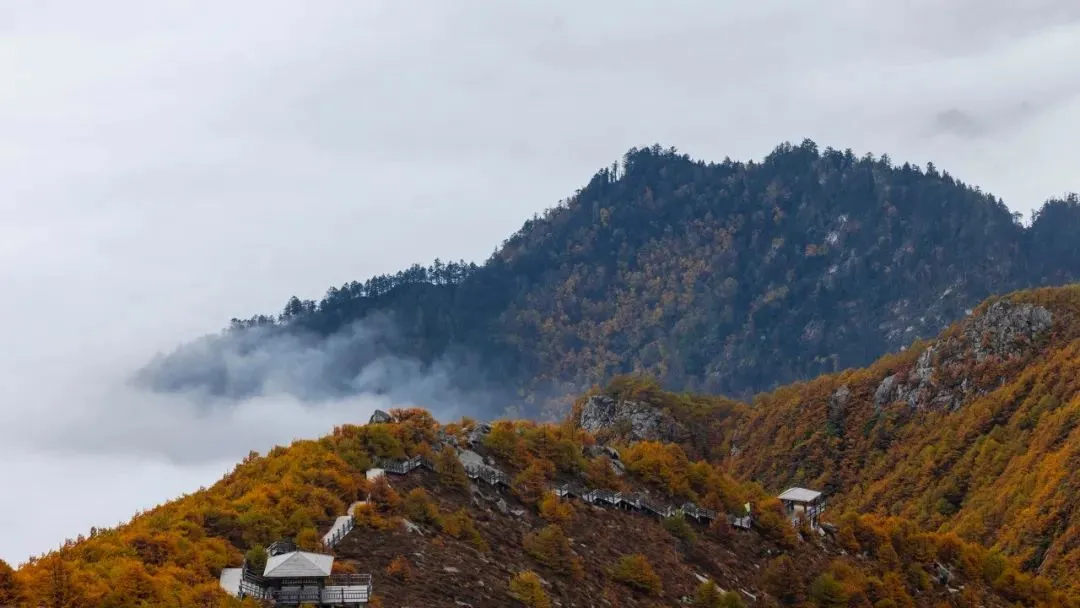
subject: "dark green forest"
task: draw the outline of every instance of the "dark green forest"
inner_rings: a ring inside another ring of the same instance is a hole
[[[1075,195],[1046,202],[1026,224],[999,199],[932,166],[894,165],[889,158],[824,148],[807,139],[798,145],[782,144],[760,162],[702,162],[657,145],[628,151],[621,162],[597,172],[574,196],[524,223],[483,265],[442,261],[331,288],[320,301],[291,298],[280,314],[233,320],[227,331],[158,359],[143,372],[144,379],[158,390],[202,389],[236,395],[255,388],[224,382],[217,349],[257,350],[265,340],[289,336],[312,346],[331,339],[340,342],[319,380],[348,393],[353,379],[380,356],[413,361],[418,370],[445,361],[467,361],[469,373],[450,374],[461,382],[503,386],[530,414],[553,413],[559,397],[625,373],[646,372],[667,387],[744,397],[789,382],[868,363],[879,356],[936,333],[991,294],[1076,280],[1080,273],[1080,204]],[[376,319],[380,332],[344,332]]]

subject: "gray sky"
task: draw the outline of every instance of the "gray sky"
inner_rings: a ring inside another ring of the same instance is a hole
[[[277,311],[289,296],[319,297],[328,286],[435,258],[481,260],[526,218],[570,194],[632,146],[661,143],[709,160],[760,158],[783,140],[888,154],[896,161],[929,162],[993,193],[1024,214],[1048,197],[1080,188],[1074,165],[1080,136],[1080,5],[1070,0],[984,0],[669,2],[342,1],[156,2],[9,0],[0,10],[0,304],[0,557],[16,563],[94,525],[112,525],[140,509],[214,481],[248,450],[324,433],[335,423],[365,420],[372,407],[389,405],[369,397],[311,407],[274,397],[208,413],[177,397],[150,396],[122,386],[121,379],[155,352],[223,326],[230,317]]]

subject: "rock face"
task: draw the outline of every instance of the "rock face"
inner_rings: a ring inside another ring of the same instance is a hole
[[[659,433],[663,413],[648,405],[630,401],[618,401],[608,395],[594,395],[587,400],[581,412],[580,424],[583,429],[595,434],[602,430],[609,429],[632,440],[655,440],[661,438]]]
[[[843,385],[830,396],[828,404],[828,415],[827,422],[830,432],[835,434],[839,434],[844,426],[845,412],[848,405],[851,399],[851,392],[848,385]]]
[[[981,361],[990,356],[1008,357],[1018,355],[1024,346],[1032,341],[1040,334],[1049,329],[1052,323],[1052,313],[1045,308],[1028,303],[1018,304],[1002,300],[991,305],[983,314],[970,320],[964,327],[964,338],[972,348],[977,361]]]
[[[963,325],[959,335],[931,344],[920,355],[912,369],[904,375],[894,374],[884,378],[875,391],[875,405],[878,409],[891,402],[904,401],[912,408],[928,407],[952,410],[957,408],[971,394],[988,391],[991,387],[977,387],[972,379],[959,370],[969,369],[971,360],[977,366],[1013,359],[1024,354],[1026,349],[1052,325],[1052,313],[1045,308],[1031,304],[999,300],[987,308],[982,314],[969,318]]]
[[[393,422],[393,417],[388,413],[378,409],[376,409],[371,416],[369,420],[369,424],[382,424],[389,423]]]
[[[491,430],[491,425],[487,423],[482,422],[476,424],[472,430],[468,434],[467,440],[470,445],[475,446],[481,443],[483,439]]]

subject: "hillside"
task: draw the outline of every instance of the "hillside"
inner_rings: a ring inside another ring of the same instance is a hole
[[[805,143],[779,146],[761,162],[704,163],[656,146],[628,151],[621,164],[599,172],[569,200],[528,221],[482,265],[440,262],[330,289],[321,301],[291,299],[281,314],[234,321],[229,331],[183,347],[149,364],[139,377],[157,391],[194,390],[235,397],[277,389],[313,399],[367,390],[424,403],[401,386],[428,375],[440,378],[440,396],[458,392],[476,415],[490,415],[515,401],[533,416],[547,404],[623,373],[645,372],[668,388],[744,397],[794,381],[864,365],[919,338],[933,336],[989,295],[1035,286],[1059,284],[1080,278],[1080,205],[1075,196],[1046,203],[1025,228],[1001,201],[932,167],[894,166],[887,157],[862,156]]]
[[[822,535],[791,526],[775,501],[757,486],[737,482],[717,466],[689,459],[677,445],[652,442],[624,443],[614,450],[597,448],[591,435],[572,426],[503,421],[484,427],[467,420],[442,427],[422,410],[393,411],[390,421],[337,428],[331,436],[252,455],[218,483],[144,513],[117,529],[97,530],[25,565],[12,575],[0,567],[0,600],[18,607],[255,606],[223,595],[215,580],[224,567],[239,565],[244,553],[257,562],[257,548],[283,537],[293,537],[301,548],[316,549],[334,518],[356,499],[369,499],[355,509],[356,527],[336,547],[335,571],[373,574],[376,606],[678,606],[736,607],[741,605],[932,606],[1080,605],[1051,589],[1046,581],[1020,574],[1009,561],[950,535],[922,534],[901,519],[870,516],[843,519],[832,533]],[[563,482],[642,493],[657,503],[694,501],[719,513],[710,526],[680,516],[663,519],[557,498],[546,489]],[[510,475],[509,489],[468,480],[463,463],[480,457]],[[373,463],[416,455],[427,459],[432,469],[367,479]],[[723,513],[738,510],[749,501],[756,520],[752,530],[733,529]],[[455,445],[473,447],[458,454]]]
[[[1080,285],[1021,292],[990,299],[933,340],[921,341],[901,353],[887,356],[865,369],[849,370],[759,395],[751,406],[729,403],[719,398],[666,393],[644,380],[621,379],[603,392],[582,400],[577,407],[579,420],[613,442],[631,436],[675,441],[727,467],[736,477],[754,479],[772,490],[795,484],[828,490],[833,513],[844,511],[899,516],[927,530],[957,534],[1016,558],[1026,571],[1041,573],[1060,585],[1080,592],[1080,516],[1075,509],[1080,484],[1080,302]],[[697,438],[685,432],[696,428]]]
[[[747,456],[734,458],[736,471],[774,482],[802,479],[842,491],[844,506],[901,515],[931,529],[948,530],[1015,555],[1030,569],[1076,586],[1080,563],[1080,513],[1076,513],[1076,489],[1080,487],[1080,437],[1076,431],[1080,408],[1080,286],[1020,293],[984,304],[970,319],[949,329],[936,340],[921,343],[898,356],[889,357],[865,370],[847,372],[779,391],[758,400],[738,442]]]

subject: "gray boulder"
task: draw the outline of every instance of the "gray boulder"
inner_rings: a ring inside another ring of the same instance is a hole
[[[633,401],[618,401],[608,395],[594,395],[587,400],[582,409],[580,417],[580,425],[584,430],[594,433],[607,429],[627,434],[631,440],[658,440],[662,417],[662,413],[651,406]]]
[[[983,314],[973,318],[964,326],[964,338],[973,350],[977,361],[981,361],[990,356],[1006,358],[1019,355],[1025,345],[1050,328],[1052,323],[1052,313],[1046,308],[1028,303],[1016,303],[1006,300],[999,300],[988,307]]]
[[[491,425],[487,423],[476,423],[472,430],[468,434],[467,440],[470,445],[475,446],[482,442],[483,438],[491,431]]]
[[[369,424],[381,424],[390,423],[394,421],[393,417],[388,413],[378,409],[376,409],[371,416],[369,420]]]

